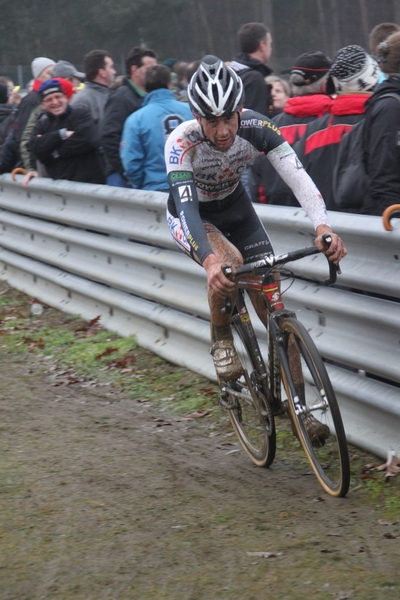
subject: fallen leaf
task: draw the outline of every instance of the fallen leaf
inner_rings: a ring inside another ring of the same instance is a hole
[[[114,368],[118,368],[122,369],[121,372],[130,372],[134,369],[130,368],[128,370],[128,366],[135,362],[135,356],[131,355],[126,355],[128,356],[121,357],[113,360],[108,363],[107,368],[109,369]]]
[[[97,360],[109,355],[113,353],[118,351],[118,348],[108,347],[103,351],[103,352],[95,356],[96,361]]]
[[[249,556],[255,556],[265,558],[273,558],[277,557],[282,556],[283,553],[281,552],[247,552],[245,553]]]
[[[334,596],[335,600],[348,600],[353,597],[353,592],[351,591],[348,592],[340,591],[334,594]]]
[[[177,420],[188,420],[192,419],[201,418],[211,413],[211,409],[205,409],[203,410],[194,412],[184,416]]]
[[[215,396],[220,394],[220,391],[212,388],[204,387],[203,388],[199,388],[199,393],[200,391],[202,395],[209,397]]]
[[[397,536],[396,536],[389,532],[385,533],[384,532],[383,537],[385,537],[387,539],[396,539]]]
[[[101,315],[98,315],[87,323],[85,323],[75,330],[75,334],[81,332],[85,333],[86,332],[90,332],[91,329],[97,328],[101,327],[99,322],[101,318]]]
[[[393,522],[387,521],[383,519],[380,519],[377,521],[378,525],[390,526],[394,524]]]

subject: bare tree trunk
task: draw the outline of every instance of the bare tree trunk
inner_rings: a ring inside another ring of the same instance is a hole
[[[394,14],[395,22],[400,25],[400,4],[399,0],[393,0],[393,10]]]
[[[211,54],[215,54],[214,44],[212,34],[211,27],[208,21],[206,11],[202,0],[198,0],[196,1],[198,11],[203,28],[203,31],[206,44],[205,52]]]
[[[339,6],[337,0],[330,0],[331,9],[330,11],[331,15],[332,31],[330,50],[331,57],[333,60],[337,52],[341,46],[341,41],[339,23]]]
[[[261,19],[264,24],[268,27],[271,33],[272,38],[274,38],[274,29],[273,6],[273,0],[260,0],[261,8]]]
[[[325,52],[330,52],[330,46],[329,41],[330,41],[327,33],[325,17],[322,0],[317,0],[317,5],[318,11],[321,30],[323,41],[322,47]]]
[[[229,60],[231,60],[237,52],[237,31],[235,28],[233,17],[233,12],[231,8],[231,4],[230,0],[225,0],[224,5],[224,9],[226,32],[226,36],[228,43],[228,48],[227,48]]]
[[[363,40],[363,44],[364,48],[368,49],[368,37],[369,33],[368,16],[368,9],[365,0],[358,0],[360,10],[361,20],[361,25]]]

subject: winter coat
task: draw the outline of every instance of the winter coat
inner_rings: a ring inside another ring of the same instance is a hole
[[[273,118],[287,142],[292,145],[304,135],[307,129],[307,125],[311,122],[327,113],[334,101],[328,96],[323,94],[316,94],[289,98],[286,103],[283,112]],[[290,189],[276,172],[266,156],[262,154],[249,166],[249,185],[252,202],[263,202],[276,205],[299,206],[298,202]]]
[[[16,167],[21,166],[20,143],[24,130],[30,117],[31,113],[41,102],[38,90],[42,83],[40,80],[35,79],[33,85],[33,89],[24,97],[19,105],[18,110],[13,124],[12,131],[8,134],[4,143],[2,163],[1,168],[3,172],[9,172]]]
[[[146,97],[141,108],[133,114],[128,117],[124,127],[121,145],[121,157],[127,179],[131,182],[133,188],[148,190],[168,190],[169,188],[164,156],[165,141],[170,134],[180,123],[194,119],[188,104],[176,100],[172,91],[162,88],[150,92]]]
[[[322,195],[328,210],[338,210],[334,200],[333,185],[333,172],[335,165],[339,146],[342,136],[350,130],[352,126],[361,120],[364,116],[365,104],[371,94],[365,93],[340,95],[334,98],[328,114],[311,122],[303,136],[293,147],[304,167],[315,183]]]
[[[18,108],[16,105],[0,104],[0,163],[2,160],[2,155],[3,145],[8,135],[12,128],[15,121],[16,115]]]
[[[273,108],[270,90],[265,81],[265,77],[273,72],[267,65],[245,53],[239,53],[234,58],[230,65],[231,68],[236,71],[241,78],[243,82],[245,94],[245,107],[253,110],[267,116],[271,117]]]
[[[315,94],[313,95],[299,96],[288,99],[282,112],[272,119],[277,124],[288,143],[292,145],[305,133],[308,123],[316,119],[321,117],[328,112],[333,102],[329,96],[322,94]]]
[[[101,144],[103,151],[105,164],[106,176],[116,173],[123,175],[124,169],[120,157],[119,149],[123,130],[125,122],[128,117],[142,106],[143,98],[126,77],[124,79],[122,85],[112,94],[106,104],[102,130],[101,135]]]
[[[83,89],[77,92],[73,97],[71,101],[71,106],[80,107],[85,107],[89,112],[96,126],[98,135],[100,135],[104,116],[105,106],[111,94],[111,89],[108,87],[95,82],[86,81]]]
[[[377,101],[383,94],[392,93],[400,94],[400,75],[391,76],[376,88],[374,93],[368,101],[366,105],[364,132],[364,142],[366,169],[368,176],[368,193],[361,211],[363,214],[381,215],[384,209],[391,205],[400,203],[400,102],[395,98],[388,97]]]
[[[49,176],[54,179],[63,179],[73,181],[92,183],[105,183],[105,179],[98,153],[99,144],[96,129],[91,114],[83,107],[74,107],[68,106],[66,111],[60,116],[56,117],[45,111],[38,119],[33,130],[31,139],[28,145],[30,152],[45,166]],[[74,132],[70,137],[64,139],[65,129]]]

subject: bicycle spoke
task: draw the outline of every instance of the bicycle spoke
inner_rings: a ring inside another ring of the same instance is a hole
[[[245,337],[242,333],[239,326],[233,326],[235,347],[244,370],[244,375],[237,381],[226,384],[223,389],[229,398],[228,414],[240,442],[243,448],[251,459],[256,465],[266,467],[270,465],[274,459],[276,446],[275,431],[272,413],[268,410],[266,402],[257,383],[257,373],[253,364],[251,354],[246,346]]]
[[[334,496],[344,496],[348,492],[350,473],[349,460],[346,440],[339,409],[335,395],[324,365],[313,342],[304,327],[295,318],[288,318],[282,324],[282,329],[287,334],[288,346],[287,350],[289,370],[283,369],[282,373],[285,389],[288,396],[291,417],[298,437],[317,478],[326,492]],[[293,385],[297,393],[293,393]]]

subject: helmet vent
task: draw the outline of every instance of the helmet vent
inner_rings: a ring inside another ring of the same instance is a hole
[[[244,104],[244,95],[243,84],[239,76],[219,59],[213,56],[207,56],[202,62],[200,66],[192,78],[188,86],[188,98],[193,114],[206,118],[211,119],[232,114],[238,111]]]

